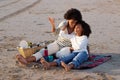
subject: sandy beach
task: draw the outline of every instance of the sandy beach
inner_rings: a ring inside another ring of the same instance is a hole
[[[120,1],[118,0],[70,0],[72,1],[66,0],[59,0],[61,1],[55,0],[0,0],[0,80],[120,80]],[[50,16],[55,18],[56,27],[64,18],[63,17],[63,16],[66,11],[71,8],[76,8],[80,10],[83,16],[83,20],[90,24],[92,30],[92,34],[90,36],[89,40],[90,50],[91,54],[95,54],[112,55],[112,59],[96,67],[91,69],[77,70],[72,70],[69,72],[65,72],[64,69],[59,67],[53,68],[49,70],[44,70],[40,68],[34,68],[31,66],[25,67],[21,67],[16,64],[16,61],[15,56],[18,52],[16,47],[18,46],[20,41],[23,40],[32,41],[30,42],[46,41],[55,40],[57,37],[53,35],[50,31],[51,31],[51,26],[48,20],[49,15]]]

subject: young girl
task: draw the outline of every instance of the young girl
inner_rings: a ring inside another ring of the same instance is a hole
[[[73,52],[67,56],[63,57],[58,59],[53,62],[47,63],[49,62],[47,62],[43,59],[42,58],[41,62],[44,66],[45,69],[46,67],[46,69],[53,66],[58,66],[56,65],[60,66],[60,65],[65,68],[66,71],[68,71],[72,68],[78,68],[83,62],[87,60],[89,56],[88,53],[87,47],[88,43],[88,38],[91,32],[90,26],[86,23],[83,21],[79,21],[76,25],[74,30],[75,34],[76,35],[71,38],[72,48],[69,49],[73,51]]]
[[[52,43],[47,46],[48,50],[48,55],[54,54],[55,53],[61,49],[61,48],[69,46],[70,48],[71,44],[70,40],[71,36],[75,35],[74,34],[73,30],[74,32],[74,27],[77,21],[82,20],[82,16],[79,10],[72,8],[70,9],[64,14],[64,18],[66,19],[65,21],[61,22],[57,29],[55,29],[54,20],[50,18],[49,19],[52,25],[52,31],[55,32],[59,31],[60,30],[59,36],[57,37],[59,38]],[[43,57],[43,53],[44,49],[41,49],[40,51],[27,58],[25,58],[21,55],[19,53],[16,57],[19,62],[23,64],[27,64],[29,62],[37,61]],[[61,31],[61,30],[65,30],[63,31]]]

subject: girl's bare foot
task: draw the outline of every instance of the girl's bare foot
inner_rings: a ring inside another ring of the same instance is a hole
[[[44,68],[46,70],[50,68],[50,64],[43,58],[41,58],[40,61]]]
[[[62,61],[61,62],[61,66],[64,67],[64,68],[66,71],[70,71],[71,70],[69,66]]]
[[[18,61],[20,63],[24,65],[26,65],[28,63],[24,57],[22,55],[18,54],[17,53],[16,58]]]

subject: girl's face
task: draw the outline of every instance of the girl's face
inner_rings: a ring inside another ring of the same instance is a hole
[[[74,28],[75,25],[77,21],[73,19],[72,19],[68,20],[68,21],[70,28]]]
[[[82,24],[78,24],[75,26],[74,33],[75,31],[75,35],[80,36],[82,35],[83,29],[81,25]]]

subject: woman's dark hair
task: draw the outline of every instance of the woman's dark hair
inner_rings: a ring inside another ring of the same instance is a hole
[[[72,8],[68,10],[64,15],[64,19],[68,20],[72,19],[77,20],[77,21],[82,20],[82,16],[80,11],[74,8]]]
[[[82,35],[86,35],[88,38],[89,36],[92,32],[90,27],[89,24],[88,25],[85,21],[81,20],[82,21],[79,21],[75,24],[78,25],[76,24],[81,24],[82,28],[83,28],[83,32]]]

